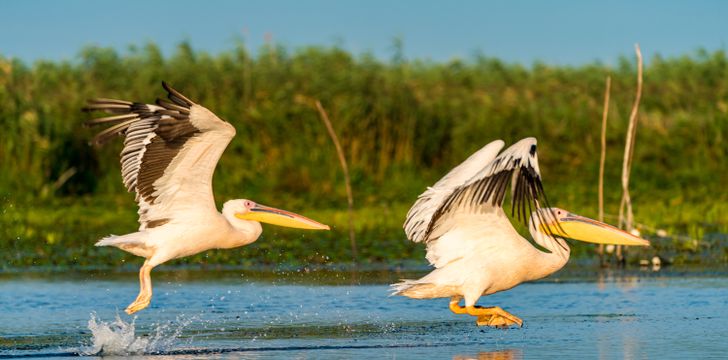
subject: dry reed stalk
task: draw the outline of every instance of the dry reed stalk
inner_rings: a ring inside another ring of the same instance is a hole
[[[343,150],[327,114],[320,101],[316,100],[315,104],[331,138],[335,146],[338,156],[340,164],[344,173],[346,190],[348,203],[348,216],[349,236],[353,260],[356,265],[358,258],[354,227],[353,198],[352,190],[350,182],[350,177],[346,160]]]
[[[638,44],[635,44],[635,50],[638,64],[637,83],[636,95],[630,115],[623,161],[622,176],[622,188],[623,192],[619,212],[619,226],[627,231],[633,230],[633,216],[631,200],[628,187],[633,155],[637,124],[636,121],[638,113],[642,90],[642,78],[643,66],[642,55]],[[622,246],[617,246],[617,256],[618,260],[622,261]]]
[[[598,220],[604,222],[604,201],[603,197],[604,181],[604,173],[606,154],[606,129],[608,116],[610,91],[611,81],[611,77],[607,75],[604,102],[601,132],[601,150],[599,174],[598,197]],[[601,257],[604,251],[604,245],[600,244],[598,248],[598,253]]]

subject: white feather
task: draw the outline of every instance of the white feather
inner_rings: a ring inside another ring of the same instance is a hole
[[[418,199],[408,212],[404,228],[408,238],[415,242],[421,242],[426,241],[425,235],[427,227],[431,221],[433,215],[441,203],[451,194],[453,190],[462,185],[472,178],[493,160],[504,145],[503,140],[495,140],[485,146],[466,159],[465,161],[453,169],[440,180],[418,197]]]
[[[527,138],[518,142],[496,156],[503,145],[502,141],[492,142],[450,172],[441,180],[422,194],[409,212],[405,227],[408,237],[415,242],[427,241],[427,260],[436,268],[423,278],[415,280],[404,280],[391,286],[394,294],[417,298],[450,297],[465,297],[466,305],[473,305],[479,297],[512,288],[522,282],[537,279],[555,271],[565,264],[569,251],[542,237],[535,237],[535,241],[553,252],[544,253],[533,246],[516,232],[502,207],[502,203],[492,199],[503,199],[510,178],[525,181],[522,177],[524,172],[540,183],[540,172],[535,149],[537,139]],[[529,193],[530,201],[535,201],[539,193]],[[488,191],[489,180],[498,185]],[[483,159],[488,159],[487,163],[482,163]]]

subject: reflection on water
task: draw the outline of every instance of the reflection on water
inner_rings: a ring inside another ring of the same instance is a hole
[[[508,350],[492,351],[485,351],[479,352],[474,355],[457,355],[453,356],[453,360],[509,360],[522,359],[523,357],[522,352],[518,349],[506,349]]]
[[[607,269],[605,269],[598,273],[595,282],[600,290],[605,290],[609,286],[616,286],[624,290],[628,290],[637,287],[643,276],[639,273],[626,273],[622,271],[618,271]]]

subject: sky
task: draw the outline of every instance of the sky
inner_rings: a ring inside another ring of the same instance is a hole
[[[647,62],[657,53],[665,57],[690,54],[701,48],[711,51],[725,49],[728,42],[728,1],[708,0],[677,1],[665,0],[568,1],[564,0],[540,1],[464,1],[390,0],[347,1],[321,0],[209,1],[71,0],[0,0],[0,55],[7,58],[16,57],[28,62],[44,59],[57,60],[76,60],[81,48],[90,45],[110,47],[125,51],[132,45],[142,46],[150,41],[156,43],[166,56],[171,54],[179,43],[187,39],[195,49],[215,53],[231,49],[241,37],[253,52],[269,39],[292,50],[310,45],[339,46],[356,54],[369,52],[382,59],[393,57],[395,37],[404,41],[403,53],[407,59],[422,59],[442,62],[457,58],[466,59],[477,53],[527,65],[537,61],[559,65],[577,65],[597,61],[607,64],[615,64],[620,55],[633,56],[635,43],[639,43]]]

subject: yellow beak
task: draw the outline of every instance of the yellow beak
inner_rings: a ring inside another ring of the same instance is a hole
[[[246,213],[236,213],[235,216],[240,219],[256,221],[275,225],[294,228],[318,230],[330,230],[329,226],[315,221],[297,214],[283,210],[257,204]]]
[[[548,229],[556,236],[569,238],[582,241],[600,244],[606,244],[640,246],[651,246],[649,241],[638,237],[610,225],[585,217],[570,213],[558,219],[556,223],[547,224]]]

